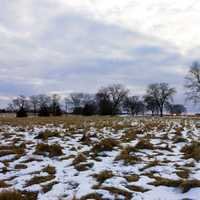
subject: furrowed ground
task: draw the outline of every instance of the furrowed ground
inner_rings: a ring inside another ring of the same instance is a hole
[[[0,200],[76,200],[95,199],[99,200],[103,199],[108,200],[112,199],[155,200],[167,200],[200,199],[200,122],[198,118],[142,118],[120,117],[70,117],[50,118],[29,118],[25,119],[5,118],[0,118]]]

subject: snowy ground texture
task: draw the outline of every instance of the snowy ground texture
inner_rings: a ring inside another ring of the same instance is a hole
[[[118,118],[88,119],[73,123],[73,120],[67,123],[39,125],[39,124],[28,125],[0,124],[0,192],[5,191],[33,192],[35,194],[34,198],[40,200],[45,200],[100,199],[113,200],[111,199],[154,200],[178,200],[189,199],[200,200],[200,145],[199,141],[200,137],[200,124],[198,119],[184,118],[178,118],[174,119],[166,118],[162,119],[158,118],[140,118],[120,117]]]

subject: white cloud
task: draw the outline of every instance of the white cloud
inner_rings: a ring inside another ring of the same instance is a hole
[[[113,0],[84,0],[86,1],[78,0],[72,1],[61,1],[66,5],[74,8],[79,11],[84,11],[90,13],[89,17],[93,17],[99,20],[103,21],[107,23],[112,23],[121,26],[130,30],[140,32],[144,34],[149,35],[165,40],[173,45],[177,46],[181,53],[185,53],[195,47],[200,45],[200,28],[199,24],[200,18],[200,1],[196,0],[175,0],[177,1],[171,0]]]

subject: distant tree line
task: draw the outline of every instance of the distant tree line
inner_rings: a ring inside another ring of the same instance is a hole
[[[143,115],[150,112],[152,116],[160,115],[162,118],[164,111],[173,114],[179,115],[186,112],[186,108],[181,104],[173,104],[173,98],[177,91],[167,83],[158,83],[150,84],[147,88],[145,95],[141,97],[137,96],[131,96],[129,90],[120,84],[115,84],[100,88],[96,94],[78,93],[72,93],[61,102],[61,97],[56,94],[50,96],[43,94],[26,97],[22,95],[12,100],[8,107],[5,111],[16,112],[17,117],[24,117],[28,116],[28,112],[38,116],[59,116],[63,114],[86,115],[84,116],[97,115],[108,115],[127,114],[135,116],[138,115]],[[195,104],[200,102],[200,63],[194,62],[191,67],[186,77],[185,76],[186,99],[195,103]]]
[[[16,112],[17,117],[24,117],[28,116],[28,112],[38,116],[59,116],[63,114],[86,115],[84,116],[97,115],[106,115],[129,114],[134,116],[139,115],[143,115],[148,112],[151,112],[152,115],[158,115],[163,116],[163,111],[164,109],[172,114],[173,113],[180,114],[186,111],[185,107],[182,105],[176,105],[172,104],[173,98],[174,93],[175,95],[175,89],[170,87],[167,83],[150,84],[144,97],[134,96],[129,96],[129,90],[120,84],[115,84],[100,88],[96,94],[76,93],[72,93],[63,100],[65,101],[61,103],[61,99],[59,95],[55,94],[50,96],[43,94],[26,97],[22,95],[12,100],[12,101],[9,105],[7,110],[11,112]]]

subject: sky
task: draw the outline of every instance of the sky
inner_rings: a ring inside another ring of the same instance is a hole
[[[176,103],[184,103],[184,78],[187,73],[192,62],[199,59],[200,45],[200,0],[194,0],[116,0],[31,0],[0,0],[0,95],[0,107],[5,107],[10,100],[21,94],[28,95],[44,93],[49,94],[57,93],[64,96],[72,92],[86,92],[95,93],[100,87],[115,83],[124,84],[135,95],[144,95],[148,83],[167,82],[172,86],[177,88]],[[192,105],[188,105],[189,109],[194,109]]]

